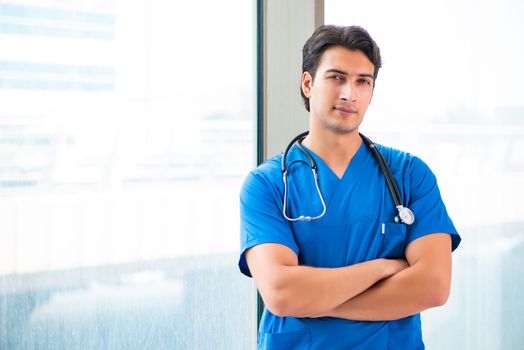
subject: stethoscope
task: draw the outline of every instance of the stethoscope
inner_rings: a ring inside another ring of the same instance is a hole
[[[304,138],[310,133],[306,131],[293,138],[284,151],[282,158],[282,172],[284,187],[283,214],[286,220],[294,222],[297,221],[310,221],[320,219],[325,215],[327,208],[318,182],[317,163],[308,151],[304,147],[301,143]],[[315,216],[311,216],[301,215],[295,218],[289,217],[286,212],[287,198],[287,166],[286,159],[290,149],[295,144],[308,159],[313,176],[317,192],[323,207],[322,212]],[[415,216],[411,210],[403,205],[398,186],[394,177],[384,158],[372,141],[361,133],[359,133],[363,141],[373,153],[384,175],[398,213],[394,219],[396,223],[403,223],[410,226],[415,220]]]

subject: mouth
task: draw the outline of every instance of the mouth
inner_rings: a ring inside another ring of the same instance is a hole
[[[334,109],[344,114],[355,114],[358,112],[354,109],[349,107],[335,106]]]

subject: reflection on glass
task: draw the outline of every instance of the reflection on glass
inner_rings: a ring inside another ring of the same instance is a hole
[[[457,2],[449,1],[420,2],[416,1],[369,3],[326,0],[326,23],[360,25],[368,30],[380,46],[384,64],[378,77],[373,99],[362,127],[364,132],[377,142],[405,150],[423,158],[436,174],[447,208],[463,239],[460,247],[453,255],[454,265],[451,297],[446,305],[423,313],[423,336],[428,349],[465,349],[484,350],[524,348],[524,317],[524,302],[521,296],[524,285],[523,261],[524,253],[524,212],[521,204],[524,192],[524,101],[520,87],[524,74],[524,47],[519,44],[524,27],[521,20],[523,7],[521,3],[488,1]]]
[[[250,1],[230,0],[220,2],[202,1],[176,3],[156,1],[41,1],[34,1],[0,2],[0,254],[0,350],[56,349],[246,349],[256,342],[256,305],[252,284],[239,276],[236,266],[238,247],[238,192],[244,176],[256,164],[256,121],[254,4]]]

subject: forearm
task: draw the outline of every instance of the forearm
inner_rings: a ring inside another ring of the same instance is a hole
[[[432,267],[421,264],[416,264],[378,283],[357,296],[349,300],[323,315],[354,320],[372,321],[393,320],[403,318],[433,307],[443,305],[447,299],[449,292],[449,281],[444,274],[432,273]]]
[[[270,311],[273,306],[274,311],[281,316],[310,317],[333,309],[366,290],[377,282],[393,274],[401,269],[401,262],[392,260],[378,259],[340,268],[316,268],[304,266],[282,266],[279,271],[279,280],[271,291],[272,295],[266,295],[267,299],[271,300]]]

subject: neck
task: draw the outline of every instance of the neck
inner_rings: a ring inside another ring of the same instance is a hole
[[[304,139],[303,144],[312,150],[316,154],[341,178],[351,160],[359,148],[362,142],[358,129],[345,133],[341,133],[328,129],[311,129],[309,135]]]

